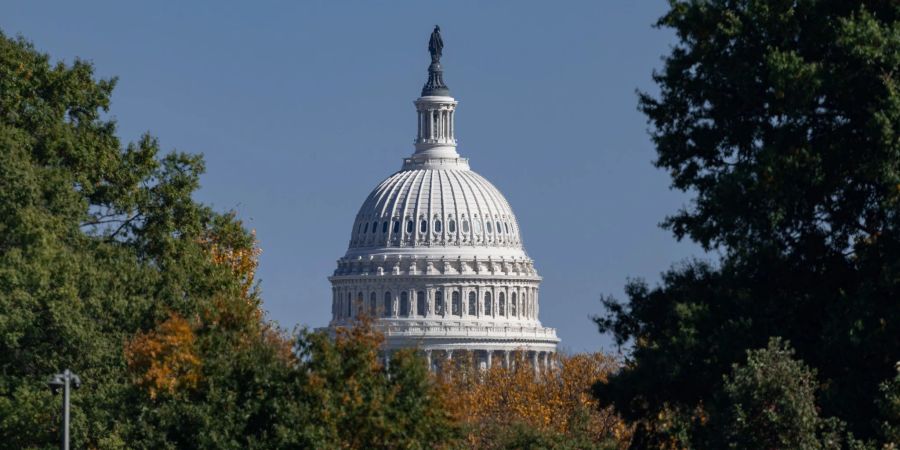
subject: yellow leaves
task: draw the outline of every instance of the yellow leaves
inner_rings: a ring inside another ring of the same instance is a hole
[[[136,383],[146,389],[150,397],[154,399],[161,393],[174,394],[179,391],[195,388],[200,380],[200,371],[201,361],[197,353],[195,334],[189,322],[174,312],[153,330],[136,335],[125,347],[125,355],[129,370],[135,375]]]
[[[262,251],[258,246],[255,236],[255,231],[250,231],[253,238],[253,243],[252,247],[246,248],[237,248],[225,244],[215,236],[208,236],[202,242],[206,247],[213,262],[230,268],[233,274],[237,279],[241,287],[241,292],[243,297],[249,299],[253,297],[255,285],[255,274],[259,263],[258,259]]]
[[[519,423],[545,431],[567,434],[574,432],[586,433],[598,442],[605,438],[612,437],[625,444],[630,439],[631,429],[618,418],[610,408],[600,408],[589,392],[595,381],[602,381],[619,366],[614,359],[604,354],[581,354],[557,359],[555,368],[536,373],[528,358],[521,352],[515,352],[511,359],[511,368],[503,368],[503,360],[495,357],[490,370],[481,370],[473,367],[471,355],[457,356],[456,351],[453,358],[458,364],[444,368],[438,377],[444,405],[454,417],[470,430],[467,440],[472,447],[484,447],[491,438],[492,426]]]

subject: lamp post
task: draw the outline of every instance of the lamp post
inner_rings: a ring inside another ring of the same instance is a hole
[[[58,394],[62,389],[63,395],[63,409],[62,441],[61,450],[69,450],[69,436],[70,410],[69,406],[70,402],[70,387],[77,389],[80,387],[81,383],[80,377],[66,368],[62,373],[56,374],[48,383],[53,394]]]

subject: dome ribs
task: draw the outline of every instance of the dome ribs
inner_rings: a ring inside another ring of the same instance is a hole
[[[431,171],[427,170],[423,170],[421,173],[421,177],[417,177],[418,181],[418,190],[415,202],[415,206],[411,218],[413,222],[412,239],[414,247],[418,240],[417,232],[419,225],[419,216],[421,208],[421,203],[422,191],[424,187],[424,181],[425,177]]]

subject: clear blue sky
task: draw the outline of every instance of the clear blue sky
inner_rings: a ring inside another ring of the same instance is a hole
[[[76,56],[93,61],[100,77],[119,76],[111,111],[123,140],[134,140],[147,130],[159,138],[163,148],[204,153],[208,170],[197,198],[221,210],[233,209],[256,231],[263,251],[259,273],[266,310],[283,326],[324,326],[329,318],[331,293],[326,279],[345,250],[355,214],[370,190],[401,166],[401,158],[410,154],[416,125],[413,102],[426,78],[428,36],[436,23],[443,29],[445,80],[458,101],[457,132],[460,153],[470,158],[472,168],[493,182],[505,194],[518,217],[527,251],[544,279],[541,289],[541,320],[556,329],[568,351],[613,349],[610,338],[599,335],[588,316],[601,312],[600,295],[622,295],[628,277],[642,277],[654,284],[669,265],[701,251],[691,243],[678,243],[656,224],[688,201],[686,195],[669,190],[669,176],[651,165],[655,155],[644,116],[636,110],[636,89],[655,91],[650,75],[675,40],[671,32],[650,27],[666,8],[666,1],[592,1],[566,2],[400,2],[133,2],[9,1],[0,10],[0,27],[7,35],[23,34],[41,50],[70,63]]]

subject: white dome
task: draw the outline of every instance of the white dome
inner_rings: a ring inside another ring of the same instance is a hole
[[[367,197],[358,212],[352,228],[348,249],[330,279],[333,288],[331,329],[353,325],[360,316],[372,317],[385,338],[385,358],[395,349],[419,347],[430,359],[433,351],[449,359],[455,350],[473,352],[484,367],[499,356],[508,364],[511,351],[526,351],[537,368],[540,359],[546,367],[548,354],[555,352],[559,340],[554,329],[541,326],[539,318],[539,287],[541,279],[524,250],[520,230],[509,203],[495,186],[469,168],[468,160],[457,154],[454,134],[456,103],[442,79],[440,64],[433,53],[427,85],[415,103],[417,114],[417,134],[414,153],[404,160],[401,170],[384,179]]]
[[[502,194],[487,180],[461,163],[447,168],[404,168],[381,182],[368,196],[359,211],[352,229],[348,254],[352,256],[376,248],[431,247],[452,247],[463,251],[477,247],[491,247],[503,250],[490,252],[496,256],[524,256],[517,223],[509,204]]]

